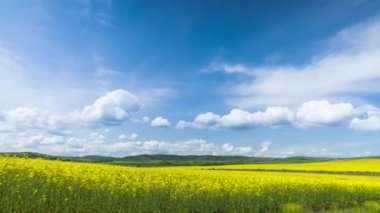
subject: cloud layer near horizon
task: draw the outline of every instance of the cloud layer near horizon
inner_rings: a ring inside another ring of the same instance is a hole
[[[220,115],[210,112],[203,113],[196,116],[192,122],[180,120],[175,127],[178,129],[192,128],[205,129],[249,129],[260,126],[266,126],[274,128],[286,125],[291,125],[302,128],[320,127],[325,126],[338,125],[346,122],[350,122],[350,128],[357,130],[380,130],[376,119],[379,119],[380,109],[373,106],[367,105],[354,108],[356,107],[349,103],[331,103],[326,100],[322,100],[318,101],[311,101],[304,103],[295,110],[285,107],[268,107],[263,111],[252,112],[240,109],[232,109],[227,115]]]
[[[109,126],[120,125],[125,121],[130,118],[129,114],[139,110],[140,106],[138,98],[127,90],[118,89],[114,91],[109,92],[95,100],[93,104],[85,106],[83,109],[74,111],[68,114],[64,115],[53,113],[47,110],[36,108],[19,107],[0,113],[0,132],[22,132],[31,129],[43,129],[49,131],[61,131],[63,132],[73,126],[86,126],[91,128],[95,128],[103,126]]]

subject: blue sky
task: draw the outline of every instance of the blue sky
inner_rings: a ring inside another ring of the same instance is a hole
[[[97,0],[49,1],[45,0],[23,1],[0,0],[0,150],[5,151],[32,151],[63,155],[80,155],[95,154],[121,156],[146,153],[275,156],[283,157],[297,155],[345,157],[351,156],[380,155],[380,29],[380,2],[365,0],[304,1],[298,0],[286,1],[125,1]]]

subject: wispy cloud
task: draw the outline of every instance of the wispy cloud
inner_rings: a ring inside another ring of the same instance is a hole
[[[118,71],[114,70],[104,67],[98,67],[95,74],[96,76],[101,78],[102,77],[114,76],[118,76],[122,75],[122,73]]]
[[[240,64],[230,65],[232,64],[222,63],[218,65],[212,65],[209,70],[217,70],[231,74],[243,74],[248,76],[243,80],[231,88],[229,92],[233,95],[228,101],[231,105],[241,108],[248,108],[260,106],[277,105],[296,105],[312,99],[326,99],[336,101],[342,101],[357,102],[358,99],[364,102],[362,94],[375,94],[380,93],[380,21],[376,20],[371,22],[360,24],[342,31],[333,38],[328,41],[330,47],[319,55],[313,58],[306,64],[299,66],[280,65],[272,66],[250,67]]]

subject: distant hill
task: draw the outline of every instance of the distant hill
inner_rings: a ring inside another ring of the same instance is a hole
[[[45,159],[67,161],[80,162],[101,163],[121,165],[132,166],[180,166],[203,165],[216,165],[239,164],[251,164],[274,163],[297,163],[318,162],[334,160],[333,158],[319,157],[309,157],[297,156],[285,158],[256,157],[240,156],[225,156],[203,155],[168,155],[164,154],[148,155],[147,154],[141,155],[121,157],[112,157],[93,155],[84,156],[78,157],[58,156],[29,152],[14,152],[10,153],[0,153],[2,155],[12,156],[26,158],[41,158]]]

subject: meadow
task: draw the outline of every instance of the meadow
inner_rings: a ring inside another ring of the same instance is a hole
[[[213,169],[209,166],[173,167],[163,167],[143,168],[87,163],[67,162],[39,159],[30,159],[10,157],[0,157],[0,204],[2,212],[314,212],[318,211],[337,212],[341,209],[350,208],[354,211],[380,212],[380,177],[374,176],[365,176],[318,174],[291,173],[281,172],[230,171]],[[331,170],[345,168],[338,166],[341,162],[325,162]],[[354,170],[360,170],[364,163],[359,160]]]

